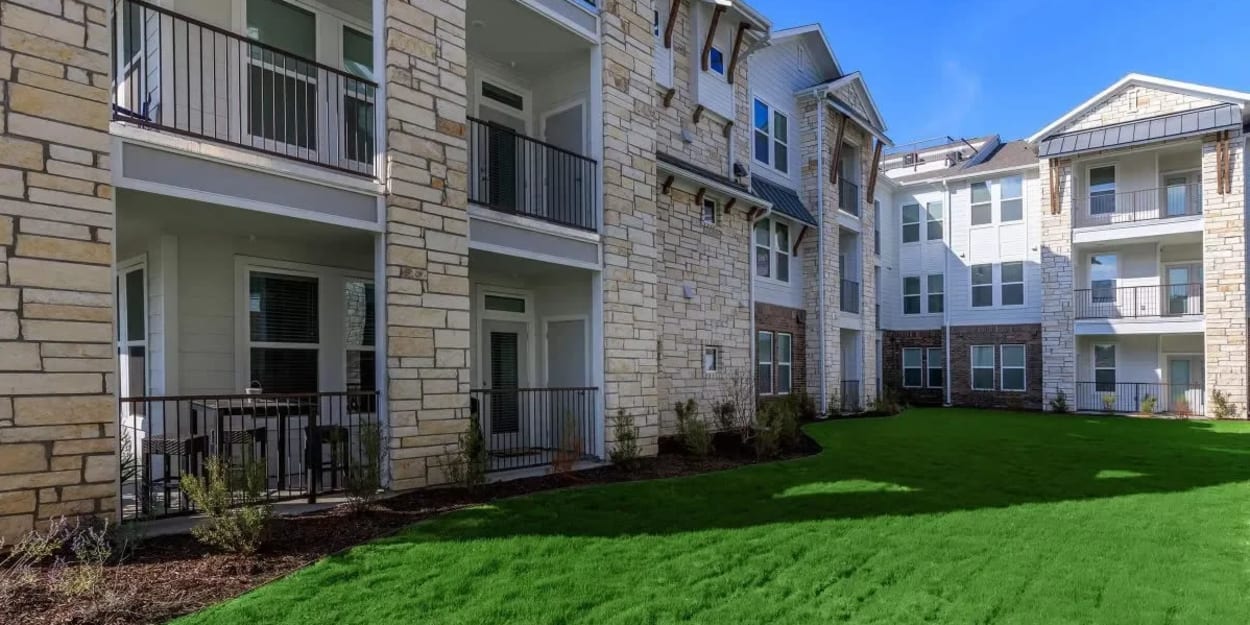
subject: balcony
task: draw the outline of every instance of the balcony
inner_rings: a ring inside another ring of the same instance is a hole
[[[855,314],[860,314],[861,302],[860,283],[855,281],[845,279],[841,279],[840,284],[840,311]]]
[[[1123,319],[1189,317],[1201,316],[1203,312],[1203,285],[1199,283],[1082,289],[1075,291],[1075,319]]]
[[[500,212],[527,217],[591,232],[598,229],[595,198],[597,161],[547,143],[520,134],[504,126],[474,118],[469,118],[469,151],[471,178],[469,189],[469,201]]]
[[[860,213],[859,198],[859,186],[844,178],[839,178],[839,209],[847,213],[858,217]]]
[[[113,32],[116,43],[112,90],[113,119],[146,128],[201,139],[372,178],[376,173],[375,83],[359,75],[341,70],[139,0],[121,0],[114,14]]]
[[[1097,192],[1074,199],[1075,208],[1073,226],[1077,228],[1134,223],[1198,216],[1202,214],[1201,183],[1174,185],[1158,188],[1124,192]]]
[[[1075,408],[1079,411],[1124,414],[1152,414],[1182,416],[1205,415],[1204,386],[1200,383],[1164,383],[1076,382]]]
[[[571,388],[511,388],[477,389],[470,391],[471,417],[479,422],[488,458],[487,471],[491,472],[599,461],[596,450],[599,446],[598,389],[593,387]]]

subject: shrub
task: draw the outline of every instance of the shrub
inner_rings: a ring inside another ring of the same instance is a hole
[[[808,422],[816,420],[819,416],[818,408],[814,399],[806,392],[789,395],[787,401],[797,420],[801,422]]]
[[[827,417],[834,417],[843,415],[841,397],[837,391],[830,391],[829,394],[828,405],[826,413]]]
[[[1188,416],[1192,414],[1190,406],[1187,400],[1183,398],[1177,398],[1172,403],[1173,412],[1180,416]]]
[[[451,482],[459,484],[471,490],[478,488],[485,483],[488,463],[489,459],[479,419],[475,418],[470,418],[467,430],[459,435],[457,451],[449,456],[445,462],[445,472]]]
[[[553,472],[559,474],[570,473],[575,467],[576,462],[582,458],[584,453],[584,447],[576,419],[572,413],[566,412],[561,419],[559,426],[559,440],[557,448],[552,460]]]
[[[675,405],[679,441],[688,452],[696,456],[703,457],[709,455],[712,450],[712,439],[711,432],[706,422],[701,419],[698,413],[697,402],[692,398],[683,403],[678,401]]]
[[[1113,393],[1104,393],[1101,397],[1102,404],[1105,412],[1109,413],[1114,412],[1116,403],[1116,395]]]
[[[68,523],[64,517],[58,517],[50,520],[48,527],[44,530],[30,530],[10,546],[0,537],[0,598],[22,591],[35,583],[38,579],[37,565],[59,553],[64,549],[68,536]]]
[[[1140,412],[1149,415],[1155,412],[1157,405],[1157,399],[1153,395],[1147,394],[1140,400],[1139,407]]]
[[[244,461],[241,472],[242,505],[234,507],[229,465],[220,457],[211,457],[207,464],[207,475],[205,479],[190,475],[183,478],[183,487],[190,499],[207,517],[203,523],[193,528],[192,533],[200,542],[234,553],[253,554],[265,541],[273,515],[272,507],[264,498],[266,479],[266,468],[262,462]]]
[[[1227,395],[1218,389],[1212,390],[1212,412],[1216,419],[1234,419],[1238,417],[1239,412],[1239,408],[1236,404],[1229,401]]]
[[[1065,392],[1061,389],[1056,389],[1056,393],[1054,397],[1050,402],[1050,407],[1051,411],[1056,413],[1065,414],[1070,411]]]
[[[351,458],[345,484],[349,506],[354,513],[359,514],[370,508],[377,499],[382,488],[381,448],[382,443],[379,425],[375,423],[364,423],[359,427],[357,436],[361,448],[359,456]]]
[[[638,441],[638,432],[631,418],[625,414],[624,409],[619,409],[612,419],[615,443],[609,454],[611,462],[629,469],[637,462],[640,455],[640,449]]]
[[[713,405],[712,412],[715,423],[720,431],[733,431],[736,427],[736,411],[733,402],[723,401]]]
[[[723,431],[736,431],[744,445],[752,438],[752,425],[754,421],[756,405],[756,398],[754,390],[754,377],[752,371],[746,368],[740,368],[730,371],[722,380],[722,412],[717,416],[718,423]]]
[[[793,442],[798,437],[798,424],[793,411],[788,409],[786,402],[778,401],[764,403],[757,411],[757,422],[754,432],[753,442],[757,456],[761,458],[769,458],[777,456],[781,451],[783,445]]]
[[[886,386],[882,389],[877,399],[872,402],[872,410],[883,415],[895,415],[902,411],[902,402],[896,388]]]

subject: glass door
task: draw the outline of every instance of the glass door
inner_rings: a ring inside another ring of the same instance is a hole
[[[1189,210],[1190,204],[1188,178],[1184,175],[1170,175],[1165,177],[1164,184],[1166,197],[1165,216],[1170,217],[1182,216],[1188,214],[1194,214]]]
[[[528,381],[527,354],[528,328],[526,323],[489,320],[483,320],[483,329],[486,365],[484,369],[486,387],[490,389],[483,412],[487,420],[483,427],[484,433],[488,438],[488,448],[492,451],[512,450],[519,451],[527,446],[524,439],[527,435],[523,422],[526,411],[523,384]]]
[[[1202,278],[1200,265],[1188,264],[1186,265],[1175,265],[1167,267],[1165,274],[1167,282],[1165,288],[1167,296],[1166,315],[1185,315],[1198,314],[1202,312]]]
[[[267,45],[249,45],[245,68],[247,97],[247,132],[254,144],[278,152],[312,158],[318,148],[319,131],[318,92],[319,69],[308,60],[317,59],[316,15],[311,12],[279,0],[246,0],[248,37]]]

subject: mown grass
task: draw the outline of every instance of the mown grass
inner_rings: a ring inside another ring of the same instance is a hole
[[[1050,624],[1247,623],[1250,608],[1250,424],[1158,421],[918,408],[896,418],[818,423],[807,430],[826,449],[815,457],[687,478],[574,489],[507,500],[418,524],[396,537],[367,544],[236,599],[179,621],[180,625],[271,624],[669,624],[943,623]]]

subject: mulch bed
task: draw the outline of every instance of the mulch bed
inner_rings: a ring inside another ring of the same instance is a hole
[[[72,596],[57,590],[65,568],[50,567],[44,570],[37,589],[24,591],[0,601],[0,623],[20,623],[24,625],[108,625],[161,623],[238,595],[346,548],[396,532],[412,523],[470,505],[537,492],[577,486],[676,477],[716,471],[759,462],[753,449],[733,434],[720,433],[713,438],[715,454],[701,458],[686,455],[677,442],[662,438],[659,457],[640,459],[634,467],[604,466],[568,474],[542,476],[488,484],[472,492],[462,488],[431,489],[411,492],[382,500],[370,512],[355,516],[343,506],[319,512],[275,520],[271,539],[258,553],[250,557],[225,554],[204,546],[188,535],[160,536],[142,542],[134,556],[123,564],[107,567],[103,588],[93,596]],[[803,435],[799,443],[782,451],[781,460],[819,453],[820,445]]]

